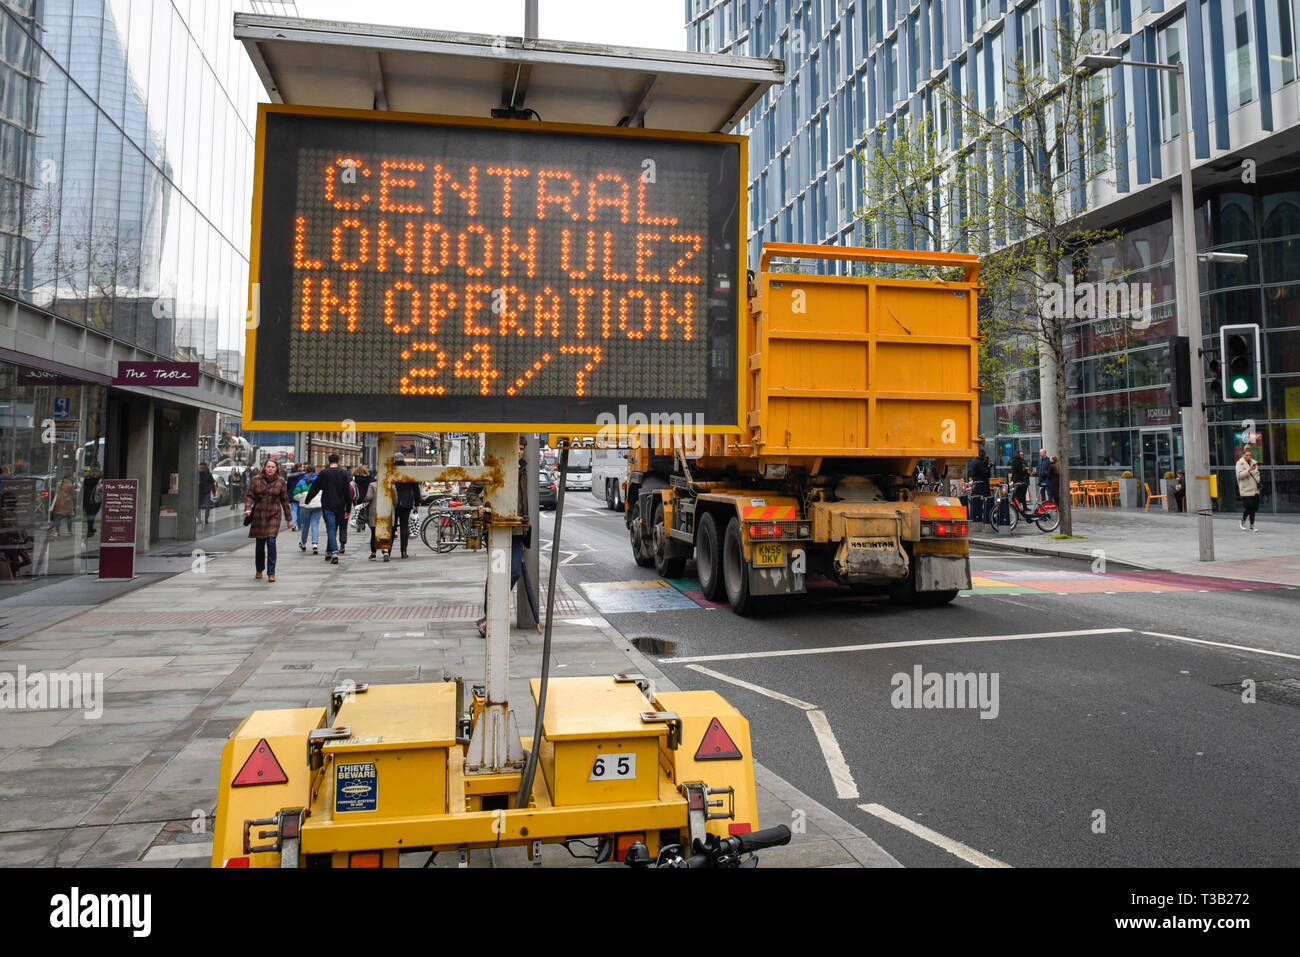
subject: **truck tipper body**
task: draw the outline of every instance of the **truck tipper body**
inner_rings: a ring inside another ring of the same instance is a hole
[[[625,519],[635,560],[669,578],[679,577],[693,558],[703,594],[743,614],[755,613],[768,598],[803,594],[812,580],[821,579],[914,604],[944,604],[970,585],[967,512],[958,499],[915,488],[917,461],[964,462],[975,454],[978,428],[977,351],[977,257],[971,255],[767,243],[750,289],[745,382],[747,409],[741,433],[641,437],[628,454]],[[772,256],[911,264],[957,274],[958,279],[912,279],[798,274],[768,270]]]

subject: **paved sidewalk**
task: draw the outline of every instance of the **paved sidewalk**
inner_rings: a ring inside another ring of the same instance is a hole
[[[208,866],[212,838],[203,831],[215,808],[220,751],[226,737],[252,710],[319,706],[339,681],[399,682],[441,680],[445,670],[481,683],[485,648],[473,625],[481,610],[486,553],[437,555],[413,542],[410,561],[370,562],[362,542],[336,566],[298,551],[295,534],[281,534],[276,584],[253,580],[252,544],[233,533],[208,539],[207,548],[226,552],[205,561],[182,557],[186,569],[92,607],[71,604],[72,615],[52,626],[0,644],[0,672],[15,675],[19,667],[104,674],[104,713],[95,721],[74,710],[0,711],[0,863],[11,866]],[[808,826],[789,846],[764,853],[763,866],[899,866],[864,833],[762,767],[757,768],[759,812],[763,825],[791,822],[801,810]],[[557,588],[551,675],[558,677],[638,671],[668,690],[673,684],[572,589]],[[521,728],[531,729],[535,714],[527,680],[540,672],[542,636],[536,631],[513,630],[510,697]],[[521,854],[475,854],[475,866],[522,866]],[[545,850],[544,865],[576,864],[562,848]],[[110,586],[79,580],[67,586],[85,593]]]
[[[1126,509],[1076,508],[1073,513],[1074,534],[1080,538],[1060,539],[1039,532],[1034,525],[1021,523],[1014,532],[989,533],[986,526],[972,527],[972,542],[997,549],[1094,561],[1103,555],[1107,564],[1300,586],[1300,515],[1260,515],[1257,519],[1258,532],[1241,531],[1238,514],[1216,513],[1213,519],[1215,562],[1200,564],[1196,515],[1189,513],[1172,513]]]

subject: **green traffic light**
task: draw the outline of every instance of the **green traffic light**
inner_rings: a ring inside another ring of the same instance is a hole
[[[1243,377],[1237,377],[1232,380],[1231,386],[1235,394],[1240,395],[1246,394],[1250,389],[1249,381]]]

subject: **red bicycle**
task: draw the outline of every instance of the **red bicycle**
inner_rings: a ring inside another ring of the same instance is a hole
[[[1048,533],[1056,531],[1060,524],[1060,516],[1057,503],[1049,501],[1040,503],[1035,509],[1030,510],[1026,502],[1027,491],[1028,487],[1027,483],[1018,483],[1012,490],[1009,501],[1009,529],[1013,531],[1022,518],[1025,522],[1034,522],[1041,531]]]

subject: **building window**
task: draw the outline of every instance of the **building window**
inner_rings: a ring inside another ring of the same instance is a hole
[[[918,76],[922,75],[920,71],[921,53],[919,19],[918,15],[914,14],[910,17],[909,49],[908,66],[909,90],[914,90],[918,88]]]
[[[845,167],[842,165],[836,168],[836,188],[838,200],[839,222],[842,224],[847,222],[849,218],[849,198],[846,183],[846,176]]]
[[[784,200],[789,201],[793,195],[793,180],[791,174],[791,153],[787,149],[782,155],[782,193]]]
[[[868,49],[872,47],[879,41],[878,16],[878,4],[879,0],[866,0],[866,34]]]
[[[993,107],[995,116],[1000,116],[1006,107],[1005,86],[1006,81],[1003,46],[1004,34],[1000,32],[987,41],[991,44],[992,63]]]
[[[898,63],[897,38],[890,40],[886,47],[886,62],[885,66],[886,80],[886,108],[890,109],[898,101]]]
[[[834,52],[830,70],[835,71],[832,76],[830,85],[832,89],[836,88],[841,80],[847,73],[845,65],[842,33],[838,30],[834,33],[833,48]]]
[[[1296,68],[1293,25],[1291,14],[1291,0],[1269,0],[1266,9],[1271,87],[1275,90],[1286,84],[1294,81],[1296,77]]]
[[[1035,3],[1029,7],[1025,8],[1022,20],[1024,40],[1023,57],[1028,75],[1033,75],[1040,72],[1043,66],[1043,31],[1042,12],[1040,3]]]
[[[1255,98],[1253,83],[1255,74],[1253,37],[1250,0],[1224,0],[1221,5],[1225,51],[1225,72],[1229,110],[1252,102]]]
[[[1176,74],[1161,70],[1162,141],[1169,141],[1181,133],[1181,104],[1178,92],[1178,78]],[[1184,34],[1184,21],[1180,18],[1159,31],[1160,55],[1164,63],[1179,64],[1183,62]]]

